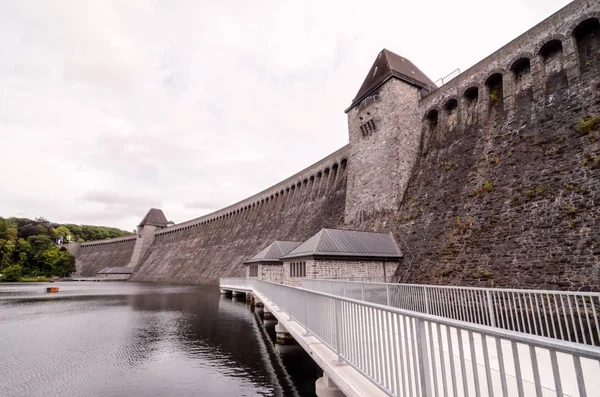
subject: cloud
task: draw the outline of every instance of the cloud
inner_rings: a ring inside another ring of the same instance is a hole
[[[270,1],[246,2],[195,2],[180,0],[154,0],[83,2],[68,0],[0,2],[0,166],[0,208],[3,216],[43,216],[62,222],[103,224],[132,229],[151,206],[162,206],[168,218],[179,223],[233,203],[269,187],[343,146],[348,140],[344,109],[349,105],[378,52],[385,47],[409,58],[434,80],[459,67],[464,70],[569,1],[507,0],[490,19],[487,3],[473,0],[433,1],[427,4],[383,1],[288,2]]]

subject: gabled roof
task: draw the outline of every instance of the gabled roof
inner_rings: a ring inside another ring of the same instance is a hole
[[[142,227],[146,225],[165,227],[169,224],[162,210],[154,208],[151,208],[142,220],[138,226]]]
[[[287,254],[292,250],[302,244],[301,242],[287,241],[275,241],[269,245],[262,250],[260,252],[244,263],[247,264],[261,262],[279,262],[281,257]]]
[[[398,55],[384,48],[378,55],[368,74],[360,88],[351,105],[346,111],[348,111],[361,102],[367,96],[377,89],[390,78],[394,77],[421,88],[426,86],[435,87],[435,83],[430,79],[409,60]]]
[[[97,274],[132,274],[134,269],[133,267],[113,267],[111,268],[105,268],[97,272]]]
[[[331,229],[323,229],[289,253],[281,259],[309,256],[333,256],[338,257],[342,256],[378,259],[393,259],[398,260],[403,256],[392,234]]]

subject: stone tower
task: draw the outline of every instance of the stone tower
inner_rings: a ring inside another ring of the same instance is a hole
[[[385,49],[380,52],[352,103],[347,110],[349,131],[349,153],[345,219],[346,223],[354,223],[375,212],[395,211],[404,194],[419,151],[421,131],[418,102],[420,98],[420,90],[427,86],[434,87],[434,83],[407,59]]]
[[[169,223],[166,218],[162,210],[154,208],[151,208],[137,227],[137,240],[132,255],[131,260],[127,267],[136,267],[154,241],[156,231],[168,227]]]

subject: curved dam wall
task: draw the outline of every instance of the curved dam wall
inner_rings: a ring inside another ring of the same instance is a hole
[[[577,1],[534,28],[420,101],[422,124],[421,155],[395,219],[388,218],[405,254],[404,261],[398,274],[404,282],[581,290],[600,290],[600,127],[600,118],[595,130],[586,130],[585,121],[588,116],[600,117],[600,4],[596,1]],[[371,228],[378,223],[371,219]]]
[[[244,277],[245,271],[242,262],[276,239],[303,241],[324,227],[334,227],[343,222],[346,187],[346,146],[338,151],[299,173],[272,187],[243,201],[208,215],[156,232],[152,244],[130,278],[134,281],[155,281],[201,283],[218,283],[218,277],[235,276]]]
[[[136,266],[131,280],[201,283],[216,283],[221,276],[244,276],[243,262],[274,240],[304,240],[324,227],[394,232],[404,255],[397,274],[403,282],[600,291],[600,1],[577,0],[436,90],[393,76],[366,92],[365,99],[347,109],[350,144],[296,175],[248,199],[208,215],[175,226],[138,233],[136,250],[111,246],[81,246],[76,259],[84,274],[93,274],[99,267],[123,266],[129,254],[129,266]]]
[[[69,251],[76,256],[76,273],[78,276],[89,277],[95,276],[97,272],[107,267],[127,267],[130,261],[137,239],[136,235],[106,240],[84,243],[69,243]]]

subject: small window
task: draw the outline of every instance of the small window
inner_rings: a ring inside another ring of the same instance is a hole
[[[258,265],[250,265],[249,270],[249,277],[257,277],[258,275]]]
[[[370,135],[375,131],[376,131],[376,127],[375,123],[373,119],[371,119],[361,125],[360,127],[363,137],[366,137]]]
[[[306,275],[306,263],[304,262],[293,262],[295,263],[290,263],[290,277],[305,277]]]

